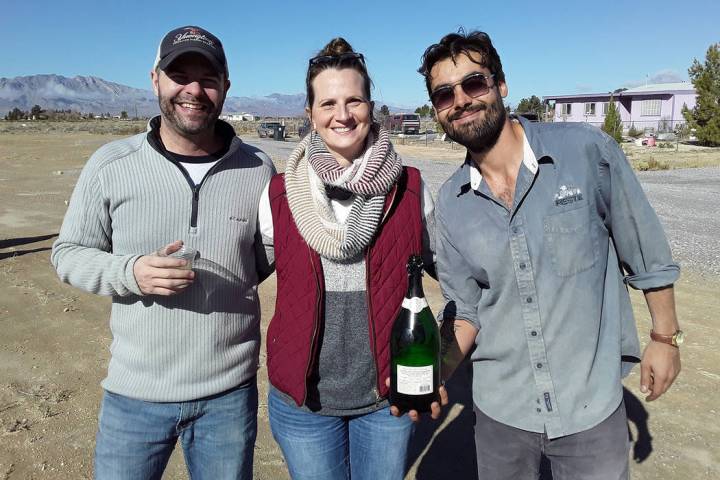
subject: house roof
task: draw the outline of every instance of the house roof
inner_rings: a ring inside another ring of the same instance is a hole
[[[592,98],[596,99],[605,98],[609,98],[611,93],[587,93],[585,94],[559,95],[543,96],[542,99],[543,101],[550,100],[564,100],[569,99]]]
[[[694,92],[695,90],[693,85],[688,82],[676,82],[672,83],[651,84],[632,88],[621,92],[622,95],[653,93],[659,93],[683,91]]]
[[[612,94],[615,97],[629,97],[637,95],[655,95],[682,92],[695,92],[693,85],[688,82],[675,82],[671,83],[650,84],[644,86],[636,87]],[[566,95],[559,95],[543,96],[542,101],[553,100],[567,100],[585,98],[601,99],[602,98],[609,99],[611,93],[593,93]]]

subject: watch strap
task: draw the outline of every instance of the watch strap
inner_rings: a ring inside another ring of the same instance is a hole
[[[679,331],[672,334],[668,335],[659,334],[651,330],[650,335],[651,340],[656,342],[663,343],[676,347],[678,347],[678,344],[676,340]]]

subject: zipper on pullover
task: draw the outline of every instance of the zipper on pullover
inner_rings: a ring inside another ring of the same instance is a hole
[[[202,184],[193,186],[193,194],[191,214],[190,225],[191,228],[197,228],[197,222],[199,203],[199,191]]]
[[[192,196],[190,223],[190,229],[197,229],[200,195],[200,191],[203,185],[208,178],[214,171],[219,164],[227,158],[222,156],[206,173],[199,184],[195,184],[187,171],[181,163],[176,161],[173,158],[172,162],[182,173],[191,189]]]

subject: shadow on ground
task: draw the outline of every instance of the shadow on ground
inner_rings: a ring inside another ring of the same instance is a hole
[[[10,248],[31,243],[34,243],[51,239],[59,235],[55,232],[54,234],[50,234],[31,237],[23,237],[8,239],[0,240],[0,249]]]
[[[14,247],[48,240],[57,237],[57,233],[52,234],[30,237],[23,237],[0,240],[0,249],[14,248]],[[22,256],[28,254],[50,250],[52,247],[42,247],[40,248],[22,250],[14,250],[6,252],[0,252],[0,260],[3,260],[7,258]]]

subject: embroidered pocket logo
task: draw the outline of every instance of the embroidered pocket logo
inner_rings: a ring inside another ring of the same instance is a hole
[[[234,216],[230,216],[229,219],[232,221],[242,223],[247,223],[248,220],[245,218],[238,217]]]
[[[576,187],[567,187],[566,185],[562,185],[559,190],[555,195],[555,205],[557,206],[566,205],[583,199],[583,195],[580,189]]]

